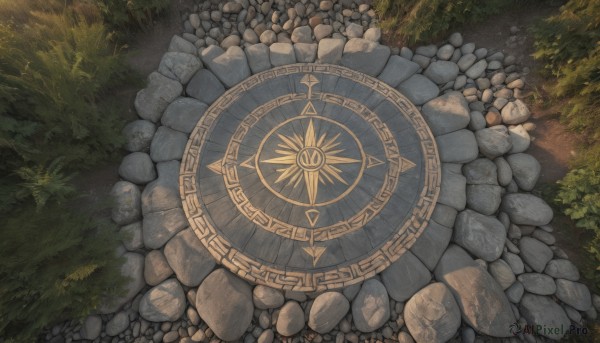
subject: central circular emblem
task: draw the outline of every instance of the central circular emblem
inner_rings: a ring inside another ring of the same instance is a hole
[[[439,193],[440,171],[436,145],[430,130],[416,108],[403,96],[381,81],[339,66],[299,64],[273,69],[253,76],[228,91],[210,106],[192,133],[181,164],[180,183],[182,201],[190,224],[203,244],[220,263],[249,281],[289,290],[310,291],[338,288],[359,282],[382,271],[412,246],[426,227]]]

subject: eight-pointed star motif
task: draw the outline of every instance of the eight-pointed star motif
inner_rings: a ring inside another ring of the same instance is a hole
[[[344,151],[344,149],[336,149],[340,144],[338,140],[340,133],[331,138],[327,139],[327,134],[325,133],[317,137],[312,119],[311,119],[305,133],[304,138],[296,134],[290,137],[279,134],[278,135],[282,142],[277,146],[282,148],[274,151],[281,156],[276,158],[260,161],[265,163],[274,164],[289,165],[276,171],[280,173],[275,183],[279,183],[289,179],[288,185],[292,185],[295,189],[304,179],[304,181],[310,204],[314,206],[317,198],[319,183],[323,184],[339,182],[348,185],[341,175],[342,170],[336,167],[337,164],[342,164],[361,163],[362,161],[337,155]]]

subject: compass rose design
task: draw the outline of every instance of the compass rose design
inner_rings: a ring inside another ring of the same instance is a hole
[[[341,175],[342,171],[334,165],[343,164],[361,163],[361,160],[341,156],[337,154],[343,153],[345,149],[338,149],[340,133],[331,138],[327,139],[327,133],[317,136],[314,125],[313,120],[310,120],[304,137],[295,134],[289,138],[281,134],[277,134],[281,142],[278,146],[282,149],[275,150],[281,157],[264,160],[260,162],[272,164],[287,165],[286,168],[276,169],[280,174],[274,183],[279,183],[288,180],[288,184],[296,188],[303,180],[307,191],[310,205],[315,205],[320,184],[333,184],[338,181],[347,186],[348,184]]]

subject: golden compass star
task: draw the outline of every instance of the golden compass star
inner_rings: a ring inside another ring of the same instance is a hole
[[[328,139],[326,133],[317,137],[312,118],[303,138],[295,133],[292,137],[287,137],[281,134],[277,134],[281,141],[278,145],[281,149],[274,151],[281,156],[271,159],[260,161],[266,163],[273,164],[290,165],[286,168],[276,169],[280,174],[275,183],[279,183],[288,180],[288,185],[292,185],[295,189],[304,179],[304,181],[310,204],[315,205],[319,189],[319,184],[323,184],[339,182],[348,185],[341,175],[342,171],[334,165],[341,164],[361,163],[360,160],[344,157],[337,155],[344,151],[344,149],[336,149],[340,144],[338,141],[340,134]]]

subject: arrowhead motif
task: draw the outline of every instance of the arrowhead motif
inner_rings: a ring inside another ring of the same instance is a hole
[[[251,157],[241,163],[240,166],[243,167],[251,169],[256,169],[255,164],[254,166],[255,155],[252,155]]]
[[[320,258],[326,250],[326,247],[311,246],[309,247],[304,247],[303,249],[306,253],[312,257],[313,257],[313,268],[317,263]]]
[[[367,169],[370,168],[383,164],[384,164],[384,162],[378,159],[373,156],[369,155],[367,155]]]
[[[309,101],[304,108],[301,114],[301,116],[307,116],[316,115],[318,114],[313,104]]]
[[[317,222],[319,218],[320,213],[318,210],[314,209],[310,209],[305,212],[305,214],[308,220],[311,227],[314,227]]]
[[[417,165],[410,160],[400,157],[400,172],[403,173],[415,167]]]
[[[222,167],[222,159],[221,159],[212,163],[207,166],[210,170],[217,174],[221,175],[223,174]]]

